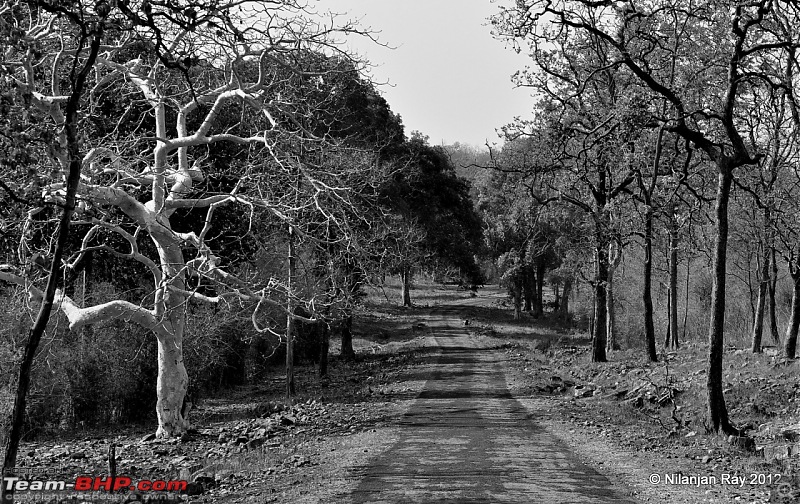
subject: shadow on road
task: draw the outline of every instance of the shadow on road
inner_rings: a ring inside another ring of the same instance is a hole
[[[416,371],[428,378],[424,388],[399,423],[401,429],[398,441],[386,452],[353,471],[353,476],[359,480],[358,488],[350,498],[356,503],[435,502],[472,502],[617,504],[632,503],[620,496],[607,479],[586,465],[558,439],[536,424],[535,420],[507,388],[504,369],[506,355],[496,348],[486,348],[460,324],[465,311],[474,307],[450,306],[433,308],[427,323],[441,351],[435,362]]]

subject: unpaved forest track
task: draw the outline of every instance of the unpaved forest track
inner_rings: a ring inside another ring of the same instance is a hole
[[[559,439],[536,424],[536,419],[508,391],[503,368],[504,353],[495,349],[481,348],[463,327],[463,314],[469,299],[463,305],[435,308],[429,318],[428,327],[441,347],[441,354],[423,390],[400,421],[400,433],[397,442],[381,455],[354,470],[352,476],[360,482],[350,497],[352,503],[442,502],[545,503],[608,504],[634,502],[618,492],[607,478],[585,464]]]

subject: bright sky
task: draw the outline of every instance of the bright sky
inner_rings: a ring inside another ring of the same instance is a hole
[[[376,81],[389,83],[379,87],[393,111],[401,115],[408,136],[416,129],[428,136],[432,144],[461,142],[481,146],[486,142],[501,143],[494,130],[512,121],[515,116],[529,117],[534,102],[528,89],[514,89],[510,76],[530,61],[526,56],[518,54],[491,36],[487,17],[499,11],[497,4],[490,0],[319,0],[319,8],[344,13],[361,21],[361,25],[380,32],[379,39],[395,49],[384,48],[366,40],[355,40],[351,43],[354,49],[375,65],[371,73]]]

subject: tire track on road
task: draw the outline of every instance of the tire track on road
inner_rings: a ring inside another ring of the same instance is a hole
[[[422,391],[399,422],[400,432],[398,441],[379,457],[354,470],[352,476],[360,481],[350,498],[353,504],[415,502],[593,504],[631,504],[635,502],[619,494],[608,479],[587,465],[559,439],[542,428],[508,390],[503,369],[505,357],[502,351],[480,348],[463,327],[463,317],[467,306],[447,306],[432,309],[428,325],[442,351]]]

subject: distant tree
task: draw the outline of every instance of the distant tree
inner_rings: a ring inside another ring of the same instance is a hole
[[[453,144],[443,146],[458,176],[470,182],[471,188],[470,194],[474,201],[477,199],[477,184],[479,180],[486,172],[485,168],[489,167],[491,163],[491,155],[488,149],[478,147],[462,143],[456,142]]]
[[[758,165],[753,169],[741,174],[739,183],[751,197],[744,204],[752,218],[746,225],[750,232],[747,240],[755,244],[758,249],[756,259],[758,288],[751,337],[751,350],[755,353],[761,353],[765,311],[769,310],[769,321],[772,338],[776,344],[780,343],[775,316],[774,282],[776,274],[774,260],[776,245],[776,233],[788,234],[792,226],[776,226],[776,215],[784,211],[791,211],[791,205],[786,204],[793,199],[779,185],[794,168],[792,158],[797,152],[797,127],[793,122],[796,96],[793,76],[795,63],[791,50],[784,58],[774,58],[764,62],[763,69],[770,68],[777,82],[784,85],[765,88],[753,87],[752,112],[742,118],[746,125],[750,142],[760,154]]]
[[[392,272],[401,276],[403,306],[411,306],[410,285],[417,267],[455,269],[464,284],[482,284],[480,270],[474,256],[479,251],[482,239],[481,222],[469,195],[469,184],[457,176],[444,148],[430,146],[422,135],[415,133],[403,147],[402,154],[395,159],[396,167],[391,178],[381,189],[383,205],[392,213],[401,217],[402,223],[398,229],[401,234],[392,242],[402,246],[388,255],[395,258],[389,266]]]
[[[774,252],[778,248],[785,259],[793,286],[790,315],[785,334],[783,345],[785,357],[791,359],[796,357],[797,340],[800,329],[800,226],[798,226],[800,211],[797,206],[797,189],[800,184],[800,177],[797,160],[800,149],[800,89],[798,89],[798,71],[795,47],[790,47],[785,53],[782,78],[783,87],[780,97],[781,103],[787,107],[786,118],[789,128],[784,128],[780,122],[781,112],[771,116],[776,128],[771,147],[767,156],[767,187],[762,182],[762,189],[770,189],[763,202],[766,239],[775,239],[771,261],[773,268],[772,275],[777,276],[777,265]],[[783,35],[788,36],[792,30],[785,22],[781,26]],[[770,294],[774,299],[775,279],[773,277]],[[767,222],[773,225],[771,229],[766,228]],[[776,168],[775,163],[783,165]],[[753,343],[754,350],[757,342]]]
[[[505,172],[495,172],[479,188],[479,207],[482,212],[485,225],[484,235],[488,254],[495,260],[502,283],[506,286],[514,308],[514,319],[521,319],[527,292],[527,310],[531,309],[531,284],[536,280],[532,276],[534,270],[528,252],[532,236],[531,228],[535,226],[537,205],[530,200],[526,199],[521,175]]]
[[[489,176],[482,179],[479,188],[479,205],[485,224],[485,239],[489,255],[494,259],[514,305],[515,318],[520,318],[522,311],[530,311],[537,317],[543,313],[543,288],[548,271],[557,268],[561,262],[555,245],[561,236],[561,230],[556,223],[552,209],[544,207],[532,192],[528,171],[531,167],[536,153],[531,139],[520,138],[507,143],[497,155],[493,163],[494,167]]]
[[[531,122],[518,123],[504,128],[507,139],[522,136],[534,140],[529,146],[534,149],[528,158],[531,163],[527,168],[534,197],[542,204],[569,204],[584,212],[593,226],[593,244],[596,268],[593,283],[595,303],[593,330],[592,359],[597,362],[606,362],[607,330],[607,291],[610,264],[609,249],[617,234],[611,211],[627,194],[635,179],[635,173],[629,159],[632,141],[628,136],[640,127],[631,117],[629,110],[635,107],[636,93],[631,93],[630,77],[612,65],[597,74],[593,70],[593,65],[602,65],[606,57],[604,43],[588,36],[577,40],[560,39],[556,43],[566,61],[554,59],[553,55],[541,55],[542,65],[553,64],[523,77],[525,83],[548,95],[539,105],[539,115]]]

